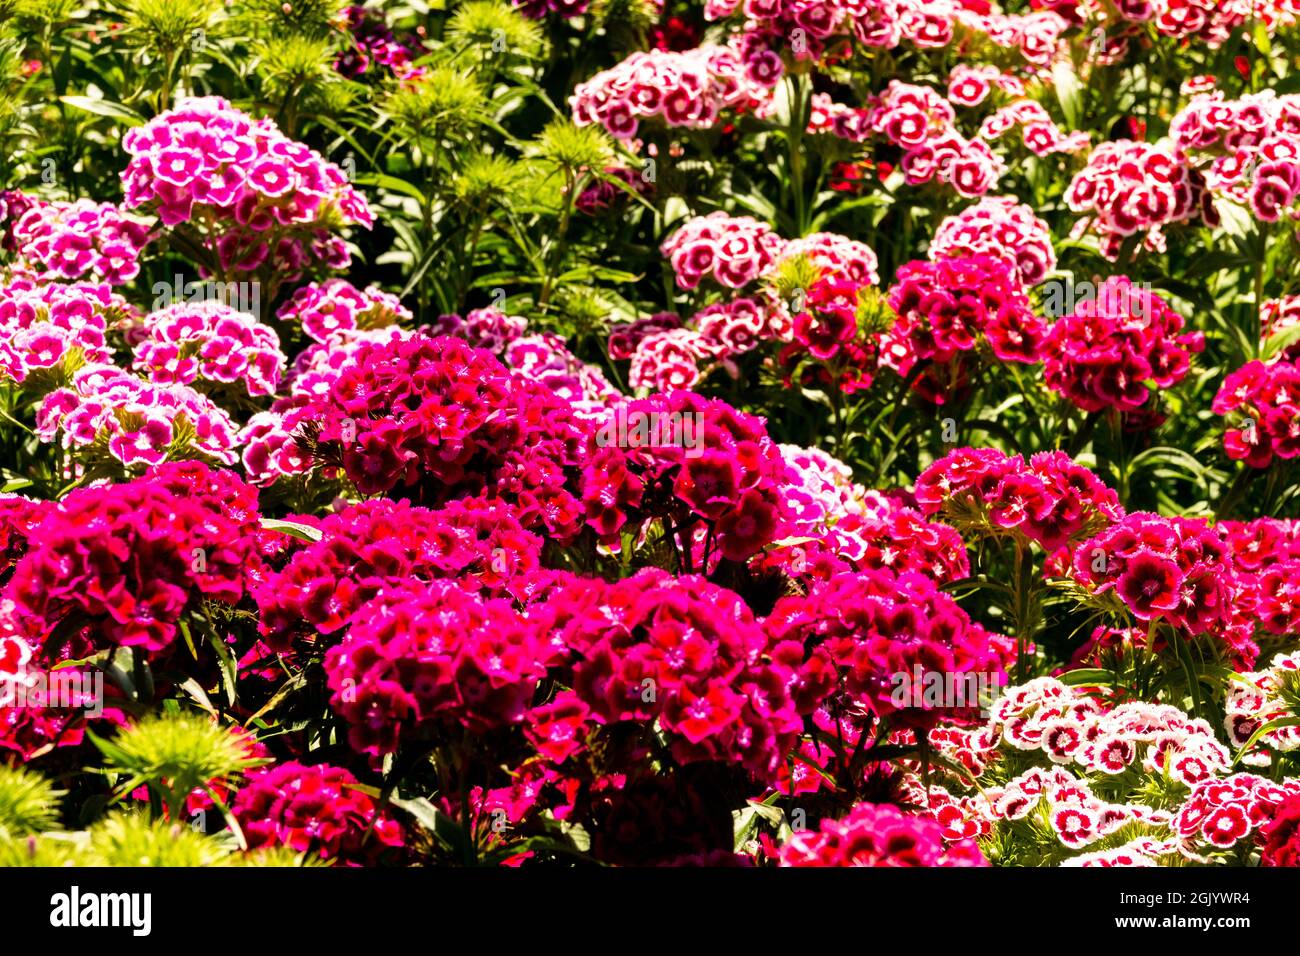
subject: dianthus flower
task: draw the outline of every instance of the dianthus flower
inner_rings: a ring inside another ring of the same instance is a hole
[[[964,378],[964,372],[938,368],[974,352],[980,341],[986,341],[994,356],[1000,360],[1029,364],[1039,362],[1048,331],[1044,321],[1034,313],[1020,283],[1016,268],[1003,259],[977,255],[934,262],[915,261],[902,266],[889,293],[889,304],[897,314],[897,321],[881,342],[882,361],[906,377],[919,360],[933,363],[915,384],[918,389],[939,401]]]
[[[673,756],[678,762],[725,761],[742,765],[762,780],[773,775],[802,725],[787,689],[795,676],[792,668],[769,658],[769,642],[747,606],[736,595],[697,576],[674,577],[655,568],[611,584],[574,577],[528,614],[540,638],[555,646],[559,663],[571,668],[573,694],[590,712],[589,720],[602,725],[634,720],[649,725],[655,721],[669,736]],[[555,713],[534,714],[533,721],[554,719]]]
[[[262,636],[273,650],[288,650],[295,635],[331,635],[347,625],[353,614],[385,588],[407,580],[447,579],[488,596],[526,600],[539,567],[542,541],[524,529],[507,505],[469,500],[454,501],[435,511],[381,498],[358,503],[326,517],[319,523],[320,540],[298,549],[280,571],[271,571],[253,593],[259,607]]]
[[[48,393],[37,414],[37,435],[48,442],[61,435],[63,447],[80,451],[88,460],[103,455],[128,467],[140,464],[157,464],[169,458],[195,457],[229,465],[235,463],[235,427],[229,416],[206,397],[185,384],[163,385],[148,383],[113,365],[84,365],[72,378],[71,386]]]
[[[384,292],[374,285],[360,291],[344,279],[334,278],[300,287],[276,313],[279,320],[298,324],[306,335],[317,343],[327,343],[336,333],[381,328],[411,320],[412,316],[395,295]]]
[[[1227,690],[1224,725],[1234,746],[1242,748],[1267,724],[1294,716],[1293,705],[1286,699],[1300,688],[1300,652],[1287,654],[1276,654],[1267,669],[1240,674],[1241,680],[1231,682]],[[1241,754],[1240,759],[1244,764],[1267,767],[1271,764],[1274,752],[1290,752],[1300,749],[1300,728],[1284,725],[1262,734],[1250,751]]]
[[[576,534],[581,519],[579,502],[566,486],[580,465],[582,432],[569,405],[544,386],[512,375],[490,352],[472,348],[459,338],[416,335],[362,343],[322,397],[303,413],[318,420],[312,438],[318,459],[339,465],[364,495],[398,490],[427,506],[481,493],[513,503],[526,526],[543,528],[563,540]]]
[[[988,862],[973,840],[962,840],[947,844],[943,838],[941,827],[932,820],[905,814],[888,804],[856,804],[843,819],[826,818],[822,820],[818,830],[797,832],[779,849],[777,859],[780,866],[817,867],[877,866],[905,867],[932,866],[987,866]]]
[[[778,492],[785,469],[778,449],[768,437],[762,421],[738,411],[720,400],[707,399],[690,392],[676,391],[669,394],[631,401],[607,410],[591,431],[580,490],[587,520],[604,545],[618,550],[625,533],[640,533],[650,519],[664,519],[676,525],[703,522],[714,533],[716,546],[727,559],[745,560],[773,540],[777,518]]]
[[[1057,264],[1050,231],[1046,223],[1037,217],[1029,206],[1017,202],[1014,197],[986,197],[958,214],[945,219],[936,231],[928,249],[931,260],[986,256],[1005,260],[1017,270],[1020,282],[1027,287],[1036,285],[1044,280]]]
[[[689,220],[662,244],[661,251],[669,260],[681,289],[695,289],[704,278],[710,277],[726,287],[739,289],[753,281],[768,270],[785,247],[784,241],[765,224],[749,216],[734,217],[719,211]]]
[[[374,800],[359,789],[359,782],[349,770],[324,764],[305,766],[296,760],[252,770],[231,805],[231,812],[239,822],[251,850],[267,847],[281,847],[348,865],[373,864],[385,848],[401,847],[405,843],[401,826],[376,806]]]
[[[521,316],[510,315],[494,306],[470,311],[464,318],[454,314],[442,315],[432,326],[431,333],[437,335],[454,335],[468,341],[473,347],[484,349],[500,355],[508,345],[526,334],[528,325],[527,319]]]
[[[1261,855],[1261,865],[1273,867],[1300,867],[1300,793],[1292,793],[1277,807],[1271,820],[1262,831],[1263,845]]]
[[[1193,862],[1212,862],[1214,858],[1242,846],[1251,848],[1268,839],[1272,827],[1286,806],[1287,814],[1278,825],[1284,833],[1292,826],[1293,807],[1300,794],[1300,781],[1290,779],[1277,783],[1251,773],[1238,773],[1219,779],[1213,779],[1197,785],[1173,817],[1172,826],[1178,841],[1178,851]],[[1272,843],[1264,852],[1277,853],[1281,849]],[[1272,838],[1276,841],[1281,834],[1273,831]]]
[[[1151,395],[1146,382],[1168,389],[1184,379],[1190,368],[1190,355],[1204,349],[1204,334],[1184,331],[1184,320],[1157,295],[1133,285],[1127,277],[1117,276],[1103,281],[1095,297],[1079,303],[1073,312],[1058,319],[1052,326],[1045,350],[1045,379],[1048,386],[1085,411],[1095,412],[1110,408],[1130,413],[1142,407]]]
[[[19,617],[38,645],[55,635],[84,628],[93,649],[122,644],[153,652],[167,651],[176,639],[180,618],[204,599],[235,604],[250,586],[260,569],[255,540],[258,523],[256,492],[229,472],[210,470],[199,462],[177,462],[156,466],[142,477],[120,484],[89,487],[72,492],[30,533],[27,553],[20,559],[4,594],[15,603]]]
[[[900,676],[920,684],[928,674],[938,674],[947,679],[961,679],[965,673],[993,675],[1000,684],[1006,662],[1006,646],[969,617],[932,579],[920,573],[873,570],[835,574],[805,595],[781,598],[764,624],[774,644],[796,650],[802,672],[824,674],[828,662],[838,671],[841,679],[823,690],[826,694],[837,685],[847,697],[847,706],[895,719],[902,727],[929,727],[942,718],[970,719],[978,714],[979,704],[974,695],[917,707],[910,694],[899,700]]]
[[[1033,455],[1027,464],[1021,456],[1010,457],[994,449],[962,448],[935,462],[918,477],[914,490],[919,509],[926,514],[941,513],[959,527],[998,529],[1020,534],[1051,552],[1124,516],[1116,494],[1093,473],[1062,452],[1043,452]]]
[[[29,209],[14,225],[11,233],[18,258],[29,264],[42,281],[75,280],[84,279],[104,282],[110,285],[124,285],[139,275],[139,255],[150,238],[148,226],[126,216],[113,203],[96,203],[86,198],[73,202],[59,202],[37,205]]]
[[[189,99],[125,134],[122,147],[132,156],[122,176],[127,207],[154,210],[166,227],[187,223],[200,230],[216,230],[205,236],[225,272],[249,272],[266,265],[280,280],[296,278],[314,260],[332,267],[342,267],[351,259],[343,242],[331,232],[338,224],[371,226],[374,218],[363,196],[351,187],[342,171],[313,150],[286,137],[270,119],[254,120],[217,96]]]
[[[1213,216],[1213,210],[1204,194],[1204,180],[1182,163],[1172,147],[1123,140],[1102,142],[1090,154],[1086,168],[1077,173],[1064,196],[1071,210],[1085,214],[1074,227],[1075,236],[1092,229],[1102,239],[1102,254],[1112,261],[1116,259],[1126,238],[1137,235],[1146,248],[1161,252],[1165,244],[1164,227],[1189,221],[1200,215]]]
[[[1300,455],[1300,366],[1283,359],[1266,364],[1256,359],[1230,373],[1224,380],[1210,407],[1217,415],[1231,416],[1230,425],[1224,436],[1224,449],[1229,458],[1242,461],[1254,468],[1266,468],[1275,457],[1286,460]]]
[[[250,396],[272,395],[277,391],[287,362],[275,331],[252,316],[215,301],[178,303],[144,317],[140,340],[135,349],[134,368],[155,383],[192,385],[196,382],[223,384],[241,384]]]
[[[0,374],[22,385],[35,373],[42,379],[43,390],[66,382],[83,363],[107,363],[113,354],[106,341],[107,330],[133,317],[136,311],[106,284],[81,283],[36,285],[28,279],[17,279],[0,288]]]
[[[383,11],[360,6],[349,6],[343,10],[346,32],[352,41],[353,46],[340,52],[334,63],[334,69],[340,74],[350,79],[365,79],[386,71],[388,75],[404,80],[416,78],[423,73],[423,69],[412,64],[412,60],[423,53],[418,37],[408,36],[405,43],[399,42],[385,20]]]
[[[420,739],[456,726],[476,735],[521,722],[540,679],[545,676],[548,645],[532,632],[506,600],[481,598],[451,581],[420,582],[411,578],[384,589],[354,619],[342,642],[327,652],[324,664],[335,710],[349,726],[348,738],[354,750],[374,756],[394,752],[404,739]]]
[[[1073,576],[1096,595],[1112,592],[1139,622],[1165,621],[1184,637],[1209,633],[1214,634],[1234,656],[1251,664],[1259,649],[1253,644],[1240,602],[1242,587],[1223,533],[1199,518],[1165,517],[1147,513],[1130,513],[1096,536],[1080,544],[1073,554]]]
[[[752,112],[763,117],[773,110],[773,88],[781,77],[780,57],[767,58],[769,70],[756,72],[735,47],[708,45],[684,52],[651,51],[634,53],[614,67],[578,84],[569,100],[574,122],[581,126],[599,123],[613,136],[627,141],[635,137],[642,121],[661,120],[667,127],[706,128],[713,126],[725,111],[736,113]]]

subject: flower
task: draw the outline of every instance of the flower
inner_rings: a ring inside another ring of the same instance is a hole
[[[386,848],[400,848],[406,843],[400,825],[387,814],[377,808],[374,801],[359,789],[359,781],[346,769],[325,764],[306,766],[294,760],[252,771],[230,807],[247,839],[250,849],[278,846],[350,865],[373,864]]]

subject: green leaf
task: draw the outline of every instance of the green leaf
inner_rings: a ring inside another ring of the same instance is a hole
[[[261,523],[263,527],[269,530],[282,532],[309,542],[319,542],[324,535],[320,530],[304,524],[280,519],[262,518]]]
[[[238,667],[230,646],[213,630],[208,629],[207,634],[210,644],[216,653],[219,660],[222,680],[230,706],[234,707],[237,697],[237,675]]]
[[[1265,724],[1256,730],[1240,749],[1233,763],[1234,767],[1254,747],[1256,743],[1270,732],[1288,727],[1300,726],[1300,717],[1287,717],[1285,718],[1278,718]]]
[[[129,126],[138,126],[145,124],[145,118],[138,113],[123,105],[112,101],[77,95],[66,95],[60,97],[60,101],[69,106],[97,115],[116,119]]]
[[[1078,74],[1072,64],[1067,60],[1058,60],[1051,71],[1056,94],[1069,128],[1079,129],[1083,105],[1082,96],[1082,87]]]
[[[1115,683],[1115,673],[1109,670],[1094,668],[1081,668],[1066,672],[1058,677],[1059,682],[1068,686],[1091,685],[1111,685]]]
[[[435,806],[428,799],[421,797],[407,799],[389,795],[388,802],[409,814],[416,822],[433,836],[446,851],[459,853],[468,837],[454,820]]]

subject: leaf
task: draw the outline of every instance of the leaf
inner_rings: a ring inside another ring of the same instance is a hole
[[[265,705],[245,721],[244,727],[249,727],[256,721],[276,708],[295,691],[306,685],[306,677],[304,673],[299,673],[283,684]]]
[[[1300,726],[1300,717],[1287,717],[1285,718],[1278,718],[1265,724],[1256,730],[1241,748],[1233,762],[1234,767],[1249,752],[1260,739],[1272,731],[1295,726]]]
[[[139,126],[145,124],[145,118],[138,113],[123,105],[112,101],[77,95],[66,95],[59,98],[65,104],[92,114],[116,119],[130,126]]]
[[[192,677],[177,685],[184,691],[204,710],[215,718],[219,717],[217,710],[211,702],[207,694],[197,680]]]
[[[262,518],[261,523],[263,527],[269,530],[282,532],[309,542],[319,542],[324,535],[320,530],[304,524],[278,519]]]
[[[230,647],[214,630],[208,629],[207,634],[210,643],[217,655],[228,702],[231,707],[235,706],[237,695],[237,676],[238,666]]]
[[[1056,94],[1069,128],[1079,129],[1083,105],[1082,88],[1078,74],[1071,63],[1063,59],[1057,61],[1052,70],[1052,75]]]
[[[1266,340],[1260,356],[1261,361],[1267,362],[1283,350],[1300,340],[1300,326],[1293,326],[1274,333]]]
[[[459,853],[468,837],[454,820],[435,806],[427,799],[422,797],[407,799],[389,795],[388,802],[409,814],[415,821],[435,838],[446,851]]]
[[[356,178],[356,184],[362,186],[373,186],[402,194],[423,203],[428,199],[427,194],[418,187],[400,178],[386,174],[376,173],[359,174]]]
[[[1068,686],[1091,685],[1111,685],[1115,683],[1115,673],[1109,670],[1094,668],[1081,668],[1066,672],[1057,678],[1061,683]]]

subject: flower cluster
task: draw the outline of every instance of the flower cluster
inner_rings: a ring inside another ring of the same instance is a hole
[[[764,624],[774,643],[787,646],[792,641],[806,657],[807,692],[820,684],[823,697],[837,684],[855,712],[868,711],[910,727],[930,727],[942,719],[969,720],[978,714],[980,703],[975,694],[930,706],[915,706],[911,697],[897,700],[898,676],[939,675],[951,680],[969,674],[993,675],[1000,684],[1006,659],[1004,644],[975,622],[930,578],[919,573],[872,570],[835,574],[805,596],[791,596],[780,599]]]
[[[930,244],[929,255],[935,261],[982,256],[1005,259],[1017,270],[1020,282],[1027,287],[1039,284],[1055,269],[1057,260],[1047,224],[1035,215],[1031,208],[1016,201],[1014,197],[986,197],[958,214],[945,219],[939,226]]]
[[[953,68],[948,77],[947,98],[951,103],[973,108],[984,102],[995,90],[1013,96],[1024,96],[1025,90],[1023,82],[1012,74],[1005,73],[993,66],[972,66],[960,64]]]
[[[298,852],[355,865],[373,863],[384,849],[404,846],[402,826],[375,805],[375,801],[359,789],[359,781],[346,769],[322,764],[308,767],[294,760],[253,771],[235,797],[231,809],[251,848],[283,846]]]
[[[18,244],[13,232],[15,224],[30,210],[41,205],[42,201],[36,197],[16,189],[0,190],[0,250],[11,253],[15,252]]]
[[[935,262],[913,261],[901,267],[889,292],[889,303],[899,317],[882,344],[883,360],[906,377],[917,362],[927,362],[936,367],[947,365],[973,351],[984,341],[995,357],[1003,361],[1031,364],[1040,360],[1048,330],[1042,319],[1034,313],[1019,281],[1017,268],[1001,258],[977,255],[958,258],[942,258]],[[954,376],[939,368],[930,368],[919,383],[938,401],[962,381],[960,369]]]
[[[775,268],[796,257],[803,256],[825,274],[829,274],[859,287],[878,285],[880,281],[877,256],[867,244],[834,233],[816,232],[784,243],[776,255]]]
[[[451,581],[405,580],[384,590],[357,615],[342,642],[324,656],[332,705],[349,726],[349,743],[359,752],[377,755],[394,752],[403,738],[425,736],[449,724],[479,734],[518,723],[523,717],[539,680],[544,676],[548,649],[505,600],[480,598]]]
[[[271,395],[278,390],[287,360],[280,348],[279,338],[273,329],[259,322],[252,316],[215,301],[196,303],[178,303],[144,317],[139,343],[135,347],[133,367],[154,383],[190,385],[200,380],[206,383],[241,384],[250,396]]]
[[[1250,773],[1239,773],[1220,779],[1207,781],[1197,786],[1173,817],[1172,826],[1177,836],[1179,852],[1197,862],[1211,863],[1242,847],[1250,850],[1264,840],[1264,831],[1269,833],[1270,863],[1276,866],[1286,851],[1277,844],[1286,842],[1271,825],[1280,808],[1287,806],[1289,816],[1294,817],[1294,806],[1300,795],[1300,781],[1290,779],[1278,783]]]
[[[953,126],[954,112],[949,102],[933,89],[894,80],[877,99],[863,121],[872,132],[903,150],[900,166],[909,185],[919,185],[935,180],[950,185],[960,195],[967,197],[981,196],[993,188],[1007,168],[982,139],[968,139]]]
[[[580,502],[566,485],[580,465],[582,434],[569,405],[540,384],[515,377],[488,351],[472,348],[459,338],[415,336],[362,343],[322,397],[310,404],[304,414],[316,418],[314,441],[321,459],[338,462],[363,495],[399,490],[423,504],[436,505],[455,498],[480,494],[513,502],[527,527],[543,527],[563,540],[575,534],[582,516]]]
[[[258,516],[256,493],[228,471],[212,471],[199,462],[161,464],[133,482],[80,489],[66,496],[30,533],[27,553],[19,560],[3,597],[14,602],[22,628],[36,645],[75,639],[74,649],[124,645],[156,653],[168,650],[178,637],[181,617],[203,599],[234,604],[248,590],[261,564],[254,543]]]
[[[508,368],[522,378],[536,382],[570,404],[576,413],[585,411],[594,416],[602,408],[621,397],[600,368],[582,361],[569,350],[564,340],[552,332],[525,336],[514,340],[505,349],[503,359]]]
[[[742,765],[761,778],[771,777],[802,726],[788,689],[796,674],[791,666],[781,661],[749,609],[732,593],[695,576],[674,577],[654,568],[610,585],[575,579],[559,588],[529,616],[537,634],[547,636],[561,662],[572,668],[573,701],[563,704],[582,718],[559,738],[561,703],[530,715],[534,739],[552,748],[552,758],[565,758],[582,742],[581,723],[657,722],[670,736],[672,755],[678,762],[727,761]]]
[[[1018,534],[1052,552],[1119,519],[1124,513],[1116,494],[1095,475],[1062,452],[1043,452],[1032,455],[1027,465],[1022,456],[1008,456],[994,449],[962,448],[935,462],[918,477],[914,491],[918,505],[924,514],[942,513],[959,527],[993,529]]]
[[[1136,236],[1147,249],[1163,250],[1166,242],[1164,227],[1189,221],[1203,214],[1212,222],[1213,209],[1206,200],[1203,179],[1182,163],[1170,147],[1126,140],[1102,142],[1089,155],[1087,166],[1075,175],[1064,196],[1071,210],[1086,214],[1076,225],[1076,235],[1091,230],[1097,234],[1102,243],[1102,254],[1115,261],[1126,239]]]
[[[668,127],[705,128],[713,126],[724,112],[766,115],[773,107],[772,89],[781,76],[781,59],[765,50],[768,55],[748,60],[734,47],[709,45],[683,52],[655,51],[634,53],[616,66],[578,84],[569,100],[574,121],[579,125],[601,124],[614,138],[633,140],[644,120],[660,120]]]
[[[298,288],[276,313],[278,319],[298,325],[307,336],[317,343],[328,343],[337,333],[381,328],[407,321],[413,317],[396,296],[371,286],[361,291],[343,279],[331,278],[319,283],[310,283]]]
[[[140,273],[139,255],[150,238],[149,226],[125,215],[113,204],[82,199],[74,202],[37,203],[13,224],[10,235],[18,257],[43,281],[75,280],[102,281],[114,286],[128,283]]]
[[[848,280],[826,277],[817,280],[808,291],[803,309],[793,317],[792,340],[780,356],[783,367],[795,367],[804,355],[834,368],[835,374],[832,384],[841,391],[850,393],[870,386],[878,360],[877,330],[860,328],[861,288]],[[817,378],[830,379],[833,373],[823,368],[810,372]]]
[[[468,341],[473,347],[490,351],[499,355],[509,345],[523,336],[527,332],[528,320],[522,316],[510,315],[494,306],[470,311],[463,317],[453,314],[441,315],[431,328],[432,333],[438,335],[455,335]]]
[[[779,449],[768,437],[761,421],[737,411],[724,402],[677,390],[666,395],[631,401],[610,409],[597,421],[588,441],[588,455],[581,478],[581,495],[587,523],[607,547],[619,549],[626,534],[639,535],[647,521],[664,518],[676,524],[703,522],[711,532],[721,556],[737,561],[746,559],[773,540],[777,522],[778,491],[785,470]]]
[[[1258,651],[1250,638],[1250,628],[1243,623],[1238,598],[1240,587],[1223,533],[1203,520],[1133,512],[1076,548],[1072,564],[1074,577],[1096,596],[1111,594],[1138,620],[1144,622],[1163,621],[1187,638],[1210,632],[1235,655],[1250,662]]]
[[[1288,752],[1300,749],[1300,727],[1284,725],[1264,731],[1265,726],[1274,721],[1284,721],[1294,716],[1294,705],[1285,699],[1289,695],[1293,699],[1300,686],[1300,653],[1277,654],[1266,669],[1241,675],[1242,680],[1229,685],[1225,706],[1225,727],[1234,746],[1242,749],[1253,742],[1254,746],[1240,757],[1242,762],[1254,766],[1269,766],[1274,752]]]
[[[1142,407],[1151,395],[1147,382],[1166,390],[1184,379],[1190,368],[1190,355],[1204,349],[1204,333],[1184,331],[1184,320],[1162,299],[1148,290],[1136,286],[1125,276],[1107,278],[1091,298],[1079,303],[1074,310],[1053,323],[1045,351],[1045,378],[1048,386],[1085,411],[1095,412],[1110,408],[1130,413]]]
[[[980,128],[980,138],[990,141],[998,139],[1018,127],[1024,147],[1038,157],[1045,157],[1059,153],[1073,154],[1087,149],[1090,142],[1089,134],[1082,131],[1066,134],[1059,128],[1045,108],[1037,101],[1022,99],[998,109],[982,121]]]
[[[295,637],[331,636],[351,622],[353,615],[383,590],[407,580],[452,579],[468,590],[481,590],[485,596],[527,599],[540,565],[541,540],[522,528],[517,518],[504,505],[457,501],[433,511],[404,503],[377,499],[356,504],[324,518],[319,525],[320,540],[297,550],[281,569],[268,573],[253,593],[260,611],[260,633],[272,650],[290,650]]]
[[[399,42],[380,11],[359,6],[349,6],[342,11],[347,31],[354,45],[342,51],[335,60],[334,67],[337,72],[350,79],[364,79],[383,72],[401,80],[418,78],[422,73],[422,68],[413,65],[412,60],[419,55],[418,44],[412,37],[405,42]]]
[[[1243,461],[1251,467],[1265,468],[1275,457],[1286,460],[1300,455],[1300,367],[1286,360],[1266,364],[1256,359],[1226,375],[1211,406],[1216,415],[1231,416],[1231,425],[1224,434],[1224,449],[1229,458]]]
[[[1232,757],[1205,720],[1191,718],[1175,707],[1141,702],[1114,704],[1046,676],[1006,690],[985,726],[969,731],[943,727],[930,732],[931,745],[978,776],[996,764],[1008,778],[1004,784],[976,789],[954,775],[951,787],[924,784],[913,775],[905,788],[942,828],[945,840],[995,837],[1001,851],[1033,848],[1041,861],[1083,866],[1148,866],[1206,862],[1239,844],[1249,847],[1286,799],[1300,790],[1293,780],[1276,785],[1249,774],[1232,774]],[[1050,834],[1055,844],[1044,847],[1043,837]],[[966,794],[949,792],[958,788],[972,791]]]
[[[1300,193],[1300,96],[1293,94],[1279,96],[1270,90],[1229,101],[1218,91],[1197,95],[1171,122],[1171,133],[1183,159],[1198,169],[1210,160],[1203,177],[1210,192],[1226,197],[1250,209],[1261,222],[1276,222],[1285,215],[1293,219],[1300,211],[1294,208]]]
[[[296,276],[316,259],[336,268],[349,262],[347,248],[330,230],[338,223],[370,226],[374,220],[365,199],[350,185],[342,171],[313,150],[286,137],[269,119],[255,121],[218,96],[190,99],[125,134],[122,147],[132,156],[122,176],[127,207],[155,210],[164,226],[184,224],[213,232],[208,238],[224,272],[248,272],[266,266],[282,276]]]
[[[974,840],[967,839],[946,842],[940,825],[925,818],[906,815],[891,805],[857,804],[846,816],[839,819],[824,819],[818,830],[795,833],[778,851],[778,865],[801,867],[856,866],[987,866],[988,862]]]
[[[784,248],[784,241],[765,224],[749,216],[732,217],[722,211],[689,220],[661,245],[661,251],[671,264],[679,286],[684,289],[695,289],[704,278],[711,278],[725,287],[738,290],[768,271]]]
[[[48,384],[63,384],[84,363],[107,363],[113,357],[106,340],[107,330],[133,317],[134,309],[107,285],[86,283],[36,285],[30,280],[18,279],[0,288],[0,373],[20,384],[28,383],[29,378],[45,376]]]
[[[228,414],[191,387],[181,384],[162,385],[146,382],[110,364],[88,364],[77,370],[69,386],[48,393],[37,414],[37,435],[47,442],[59,437],[64,448],[89,448],[94,455],[106,457],[127,466],[156,464],[169,459],[194,457],[230,465],[235,462],[236,428]]]
[[[821,568],[848,569],[882,569],[898,573],[912,571],[930,576],[938,583],[963,579],[970,574],[969,560],[959,532],[948,525],[927,521],[919,511],[896,500],[867,490],[853,481],[850,468],[821,451],[785,445],[780,447],[787,466],[787,482],[781,493],[782,524],[779,537],[803,542],[778,551],[779,566],[791,577],[819,572]]]

